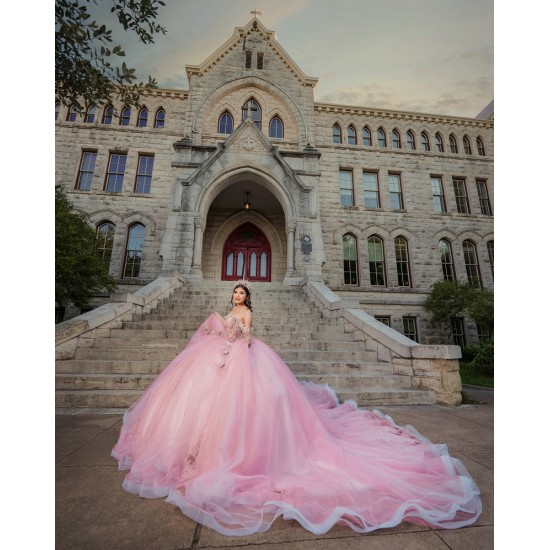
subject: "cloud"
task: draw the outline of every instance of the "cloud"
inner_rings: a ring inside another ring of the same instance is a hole
[[[417,96],[404,94],[400,88],[398,94],[390,93],[384,86],[377,84],[343,87],[316,97],[316,101],[365,107],[456,116],[474,117],[493,97],[492,80],[487,78],[479,78],[471,81],[462,81],[451,91],[442,92],[438,95],[425,96],[421,94]]]

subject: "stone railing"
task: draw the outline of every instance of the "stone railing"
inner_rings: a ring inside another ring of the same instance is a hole
[[[436,393],[437,403],[445,405],[458,405],[462,402],[461,393],[462,387],[459,371],[460,347],[453,345],[425,345],[419,344],[380,322],[360,308],[359,300],[354,298],[341,298],[322,282],[308,281],[303,284],[302,289],[325,317],[345,318],[345,331],[354,333],[354,341],[365,341],[365,350],[376,353],[378,361],[392,364],[394,373],[411,377],[412,388],[422,390],[430,390]]]
[[[185,280],[178,272],[171,276],[161,276],[134,293],[124,292],[118,292],[113,295],[110,302],[74,318],[56,325],[56,335],[55,339],[57,360],[73,359],[77,347],[92,347],[94,337],[108,335],[111,328],[120,328],[123,322],[131,320],[135,314],[148,313],[155,308],[177,288],[181,287]]]

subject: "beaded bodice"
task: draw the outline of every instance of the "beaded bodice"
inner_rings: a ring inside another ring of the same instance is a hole
[[[247,337],[251,331],[237,318],[231,315],[226,315],[225,319],[227,323],[225,330],[219,331],[211,328],[207,322],[204,323],[201,328],[205,332],[209,334],[214,334],[225,337],[227,341],[232,342],[240,338]]]
[[[235,317],[231,315],[227,315],[225,318],[227,322],[227,327],[225,333],[225,337],[232,342],[239,338],[243,338],[250,334],[250,329],[245,326],[240,320]]]

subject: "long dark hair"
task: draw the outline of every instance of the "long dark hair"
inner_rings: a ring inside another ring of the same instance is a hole
[[[251,299],[251,295],[249,290],[245,285],[241,284],[238,284],[234,287],[233,292],[238,288],[240,288],[244,289],[246,294],[245,303],[245,304],[251,312],[252,310]],[[233,306],[233,299],[231,296],[231,303]]]

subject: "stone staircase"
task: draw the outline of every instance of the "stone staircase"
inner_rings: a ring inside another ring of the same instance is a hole
[[[212,311],[227,313],[234,282],[211,282],[198,285],[187,285],[177,290],[154,310],[146,315],[134,315],[131,321],[124,321],[121,328],[101,329],[94,339],[91,347],[78,347],[73,359],[56,361],[56,407],[66,409],[93,408],[126,408],[137,398],[165,366],[178,354],[201,323]],[[361,406],[378,406],[386,404],[435,404],[435,392],[411,389],[411,376],[394,374],[392,364],[377,362],[375,352],[365,350],[365,341],[354,341],[354,332],[346,332],[344,318],[326,318],[306,297],[300,289],[275,283],[256,283],[252,301],[254,313],[254,335],[275,349],[299,379],[328,384],[335,389],[340,400],[354,399]]]

